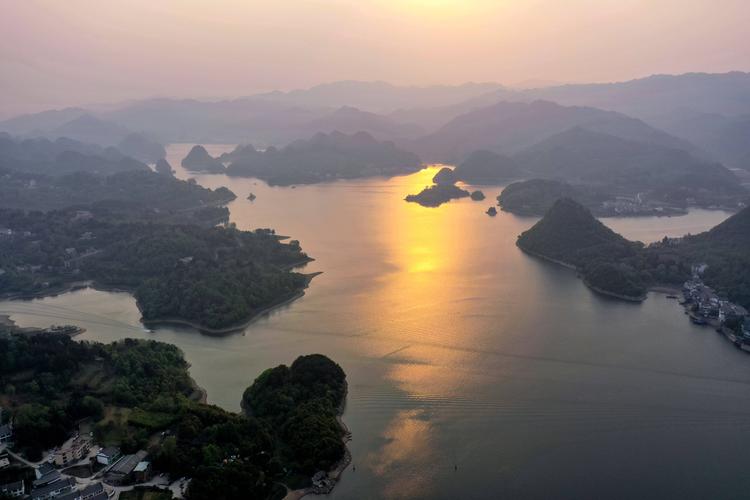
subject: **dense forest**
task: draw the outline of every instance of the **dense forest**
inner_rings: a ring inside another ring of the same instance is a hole
[[[187,372],[187,364],[178,348],[172,345],[149,341],[126,340],[107,345],[75,341],[64,335],[43,333],[34,335],[14,334],[0,339],[0,388],[4,405],[13,409],[16,445],[32,459],[38,459],[42,450],[58,445],[72,433],[76,421],[89,416],[97,420],[103,419],[105,406],[113,406],[131,408],[153,404],[163,398],[173,400],[190,396],[194,389]],[[149,435],[135,431],[122,444],[126,449],[144,445]]]
[[[557,201],[541,220],[530,229],[519,236],[517,244],[521,249],[535,255],[574,266],[587,284],[600,291],[625,298],[642,299],[649,287],[661,284],[681,285],[691,274],[692,265],[703,263],[708,264],[703,280],[722,295],[743,306],[750,307],[750,290],[747,286],[750,266],[750,208],[746,208],[708,232],[676,239],[668,239],[646,246],[639,242],[631,242],[611,230],[599,221],[584,207],[568,198]]]
[[[313,473],[330,468],[344,456],[343,429],[337,419],[346,398],[346,377],[339,365],[322,355],[301,356],[290,367],[282,366],[264,372],[243,395],[244,414],[240,415],[196,401],[196,391],[188,373],[188,366],[178,348],[164,343],[128,339],[108,345],[75,341],[63,335],[41,334],[32,336],[16,335],[0,338],[0,401],[14,412],[17,445],[29,458],[37,459],[42,450],[61,443],[72,433],[76,421],[87,417],[95,421],[95,437],[100,444],[119,446],[127,453],[146,448],[158,470],[169,473],[173,478],[192,477],[187,496],[191,499],[256,499],[279,498],[286,492],[280,482],[293,487],[308,486]]]
[[[80,211],[69,210],[44,213],[0,210],[0,268],[0,294],[6,296],[36,296],[58,291],[74,283],[90,281],[96,286],[126,289],[133,292],[145,320],[185,320],[208,329],[221,329],[241,324],[262,309],[293,297],[306,287],[308,278],[288,269],[309,260],[296,242],[282,244],[272,230],[240,231],[232,226],[207,228],[191,225],[133,222],[118,223],[95,217],[82,217]]]
[[[221,499],[263,498],[286,493],[275,482],[281,482],[293,488],[308,486],[312,475],[319,471],[328,471],[345,455],[344,430],[336,418],[342,410],[346,395],[346,378],[342,368],[323,355],[300,356],[290,367],[283,365],[265,371],[245,392],[242,402],[245,415],[235,415],[213,407],[193,404],[180,419],[175,436],[168,438],[156,462],[158,468],[169,472],[174,476],[188,476],[193,478],[188,497],[198,499],[206,498]],[[235,457],[223,463],[219,460],[225,457]]]

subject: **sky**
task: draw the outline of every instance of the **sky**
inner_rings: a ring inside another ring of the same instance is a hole
[[[286,90],[339,80],[380,80],[398,84],[420,85],[491,81],[512,85],[528,82],[590,82],[619,81],[660,73],[750,71],[750,0],[46,0],[2,0],[0,20],[0,117],[47,109],[150,97],[228,98],[276,89]]]

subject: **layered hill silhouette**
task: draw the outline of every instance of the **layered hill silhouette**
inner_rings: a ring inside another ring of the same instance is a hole
[[[416,155],[399,149],[391,142],[381,142],[364,132],[349,135],[338,132],[328,134],[318,133],[310,139],[297,141],[281,149],[269,148],[262,152],[247,146],[232,153],[233,161],[227,169],[228,175],[257,177],[273,185],[307,184],[338,179],[346,179],[373,176],[389,176],[415,172],[421,168],[421,162]]]
[[[531,103],[503,102],[469,112],[454,119],[434,133],[417,140],[412,146],[424,160],[449,163],[460,162],[475,150],[487,150],[505,154],[513,154],[549,137],[574,127],[580,127],[635,141],[689,151],[697,149],[691,144],[652,127],[641,121],[621,114],[588,107],[569,107],[546,101],[535,101]]]
[[[150,171],[149,167],[143,163],[124,155],[118,150],[112,147],[104,148],[99,146],[63,138],[53,141],[43,138],[19,140],[5,134],[0,134],[0,168],[10,169],[25,173],[51,175],[63,175],[75,172],[85,172],[106,175],[119,172],[135,170]]]

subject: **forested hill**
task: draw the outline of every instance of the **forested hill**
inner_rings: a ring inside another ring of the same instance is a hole
[[[286,485],[293,489],[310,486],[314,472],[331,470],[345,456],[344,429],[337,420],[346,398],[346,375],[339,365],[322,355],[301,356],[289,367],[283,365],[264,371],[245,393],[242,406],[252,405],[256,411],[238,414],[198,402],[200,391],[191,380],[183,353],[173,345],[152,341],[128,339],[107,345],[94,342],[77,342],[64,335],[46,333],[35,335],[16,334],[0,337],[0,396],[6,415],[14,417],[16,450],[32,460],[40,460],[42,451],[60,445],[72,435],[81,419],[90,419],[96,445],[119,447],[125,454],[147,449],[156,473],[169,473],[173,479],[184,477],[191,478],[186,494],[190,499],[237,500],[265,500],[283,498]]]
[[[519,236],[517,243],[523,250],[575,266],[581,266],[593,257],[604,254],[610,255],[614,257],[632,254],[640,246],[627,240],[607,227],[594,217],[585,207],[570,199],[565,198],[557,201],[541,220],[530,229]]]
[[[745,208],[709,231],[697,235],[684,238],[680,245],[683,252],[693,261],[707,264],[707,268],[704,274],[704,281],[717,291],[731,300],[750,309],[750,208]]]
[[[113,223],[106,219],[82,217],[76,210],[42,213],[0,210],[0,270],[0,294],[7,296],[37,296],[61,291],[76,283],[91,281],[95,286],[125,289],[133,292],[145,320],[178,320],[192,323],[203,329],[225,329],[240,325],[265,308],[295,297],[306,287],[309,278],[288,269],[309,260],[296,242],[283,245],[271,230],[240,231],[232,227],[204,227],[155,223]]]
[[[702,279],[721,295],[746,307],[750,307],[750,208],[745,208],[708,232],[679,239],[669,239],[644,247],[640,242],[631,242],[612,231],[594,218],[586,208],[569,199],[558,200],[537,224],[519,236],[517,244],[521,249],[535,255],[574,266],[588,285],[601,292],[627,299],[643,299],[648,288],[660,284],[680,285],[691,276],[691,267],[696,264],[708,264]]]

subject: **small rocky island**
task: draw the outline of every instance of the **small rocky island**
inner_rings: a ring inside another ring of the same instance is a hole
[[[458,187],[452,184],[437,184],[432,186],[426,187],[419,193],[415,195],[408,195],[404,200],[408,202],[414,202],[425,207],[437,207],[453,199],[458,199],[472,196],[469,192]]]
[[[214,173],[223,173],[225,170],[224,166],[221,161],[210,156],[205,148],[201,145],[195,145],[181,163],[183,167],[193,172]]]
[[[485,195],[482,191],[478,190],[471,192],[458,187],[454,184],[459,180],[455,174],[455,170],[448,167],[443,167],[433,178],[434,185],[426,187],[419,193],[415,195],[409,195],[404,199],[408,202],[415,202],[426,207],[437,207],[453,199],[458,199],[468,197],[475,201],[480,201],[485,199]]]
[[[493,206],[492,206],[487,209],[486,214],[492,217],[494,217],[497,215],[497,211],[495,207]]]

